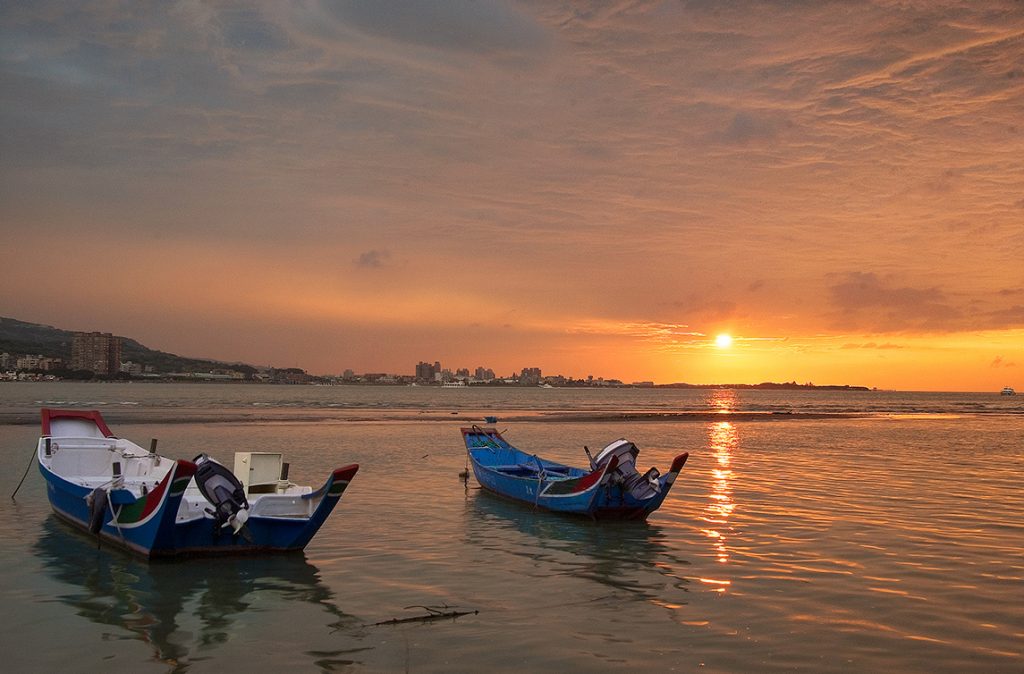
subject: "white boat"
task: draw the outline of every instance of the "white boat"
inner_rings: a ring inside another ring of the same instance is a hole
[[[113,434],[98,411],[42,409],[42,431],[37,450],[38,467],[47,483],[47,493],[56,515],[110,543],[148,557],[302,550],[325,522],[359,468],[356,463],[334,470],[319,490],[289,482],[280,453],[236,452],[234,473],[203,453],[192,461],[172,459],[155,454],[155,443],[150,451]]]
[[[1008,387],[1004,387],[1001,391],[1000,394],[1006,396],[1011,396],[1015,395],[1015,391],[1012,387],[1006,386]]]

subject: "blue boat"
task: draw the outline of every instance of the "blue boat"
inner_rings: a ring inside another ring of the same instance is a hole
[[[577,468],[546,460],[520,450],[508,443],[496,428],[484,428],[474,425],[461,431],[475,476],[481,487],[496,494],[551,511],[584,515],[596,519],[610,518],[643,520],[660,507],[688,458],[686,451],[675,457],[668,473],[662,476],[656,467],[642,474],[635,468],[639,449],[626,439],[615,440],[593,457],[585,447],[590,463],[590,469]]]
[[[303,550],[328,517],[359,468],[354,464],[335,469],[318,490],[288,482],[285,471],[269,480],[242,483],[229,469],[202,453],[194,461],[169,459],[114,435],[98,411],[43,409],[42,431],[37,450],[38,466],[46,482],[48,498],[55,513],[61,518],[98,536],[101,541],[149,557],[157,557]],[[277,454],[262,454],[256,458],[281,457]],[[242,461],[253,459],[252,453],[246,453]]]

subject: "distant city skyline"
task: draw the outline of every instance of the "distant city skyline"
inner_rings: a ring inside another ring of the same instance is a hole
[[[367,2],[113,3],[41,1],[0,5],[0,247],[0,314],[81,331],[120,334],[177,354],[334,373],[347,369],[400,372],[423,356],[508,373],[528,366],[577,377],[593,373],[628,381],[863,383],[881,388],[983,391],[1024,384],[1024,10],[1015,0],[842,3],[660,2],[585,4],[570,2]]]
[[[302,368],[267,365],[257,366],[235,359],[228,361],[197,361],[187,354],[172,354],[137,343],[132,337],[104,332],[67,331],[59,327],[22,321],[16,318],[0,316],[0,375],[7,380],[16,379],[9,370],[78,377],[82,373],[92,373],[101,377],[180,378],[194,375],[211,380],[235,380],[242,379],[303,381],[306,374],[325,379],[384,381],[388,380],[431,383],[512,381],[525,385],[537,385],[542,382],[606,381],[603,376],[567,377],[559,373],[545,377],[539,367],[524,367],[507,375],[499,375],[493,369],[479,365],[471,372],[468,367],[445,366],[438,360],[417,362],[411,374],[405,371],[389,372],[373,370],[358,372],[348,367],[340,373],[332,372],[308,373]],[[122,357],[125,340],[133,344],[138,362]],[[276,373],[265,377],[257,371]],[[607,378],[613,383],[621,380]]]

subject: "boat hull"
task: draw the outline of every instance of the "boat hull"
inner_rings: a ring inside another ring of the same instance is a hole
[[[195,518],[187,521],[176,521],[185,487],[192,475],[179,472],[162,500],[153,504],[152,516],[145,522],[132,522],[127,515],[129,510],[145,510],[145,496],[131,504],[113,507],[105,514],[102,526],[96,534],[103,543],[151,558],[166,557],[273,552],[295,552],[303,550],[319,530],[333,510],[358,467],[349,466],[335,471],[323,488],[307,496],[320,499],[312,516],[307,518],[253,516],[247,521],[245,534],[234,534],[230,528],[217,527],[212,517]],[[60,518],[89,533],[91,514],[87,499],[91,490],[63,479],[41,466],[41,471],[47,482],[47,493],[53,510]],[[120,514],[116,517],[113,512],[116,508]]]
[[[586,516],[595,519],[627,519],[644,520],[662,505],[685,462],[688,454],[677,455],[669,472],[659,478],[656,493],[648,498],[637,498],[612,478],[616,466],[615,459],[596,470],[589,471],[544,460],[521,451],[509,444],[496,429],[473,427],[462,431],[473,473],[482,488],[497,495],[548,511]]]

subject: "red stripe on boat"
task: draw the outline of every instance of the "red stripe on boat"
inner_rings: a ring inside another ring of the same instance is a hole
[[[45,437],[51,436],[51,421],[55,419],[67,418],[68,419],[79,419],[92,421],[104,436],[110,438],[115,437],[103,419],[99,411],[69,410],[61,410],[46,408],[42,408],[41,413],[42,435]]]
[[[333,470],[333,481],[350,481],[359,469],[359,464],[352,464]]]
[[[604,473],[604,470],[596,470],[582,477],[581,477],[576,489],[573,491],[578,492],[585,491],[601,479]]]
[[[677,473],[681,471],[689,456],[688,452],[684,452],[676,457],[673,462],[670,469],[669,473]]]
[[[592,486],[602,478],[606,472],[613,470],[617,467],[619,457],[613,456],[606,466],[604,470],[596,470],[580,478],[579,488],[573,491],[584,491]]]
[[[136,521],[144,519],[157,509],[160,505],[164,493],[170,486],[172,482],[187,477],[191,477],[196,472],[196,465],[190,461],[180,460],[175,467],[170,470],[165,477],[154,490],[147,495],[145,504],[142,512]]]
[[[144,507],[136,521],[144,519],[159,507],[161,501],[164,493],[168,488],[173,477],[174,470],[172,468],[156,488],[147,495]]]

